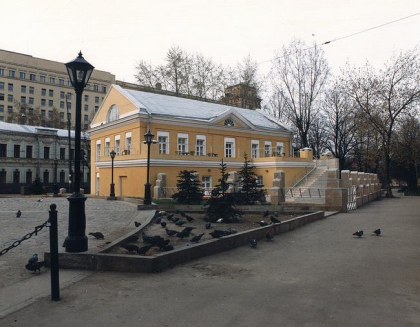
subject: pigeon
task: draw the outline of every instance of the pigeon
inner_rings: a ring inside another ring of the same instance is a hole
[[[187,216],[186,215],[185,212],[181,211],[178,213],[183,217]]]
[[[189,237],[190,235],[190,231],[186,230],[179,232],[177,235],[178,238],[182,238]]]
[[[206,222],[205,227],[206,229],[210,229],[211,227],[211,223],[210,222]]]
[[[381,234],[381,230],[380,229],[376,229],[376,230],[372,232],[375,234],[377,235],[375,236],[380,236]]]
[[[270,219],[273,224],[281,223],[282,222],[275,217],[274,216],[270,216]]]
[[[177,222],[181,219],[179,217],[175,217],[171,220],[175,223]]]
[[[168,214],[167,217],[168,220],[171,220],[173,218],[174,214],[173,212],[172,214]]]
[[[219,238],[226,235],[226,232],[222,230],[213,230],[213,231],[209,233],[213,238]]]
[[[227,235],[236,234],[237,232],[237,230],[233,228],[230,228],[225,231],[225,235]]]
[[[169,251],[174,250],[174,247],[171,245],[170,244],[166,245],[164,248],[163,246],[163,251]]]
[[[167,224],[165,221],[163,221],[159,224],[164,228],[165,228]]]
[[[160,250],[162,250],[167,246],[169,245],[170,241],[171,240],[167,239],[166,240],[162,238],[163,239],[159,239],[156,243],[155,246],[159,247]]]
[[[360,238],[363,234],[363,230],[358,230],[360,231],[356,231],[356,232],[352,234],[359,237]]]
[[[257,241],[254,237],[253,239],[251,239],[250,243],[252,248],[256,248],[257,246]]]
[[[39,199],[38,198],[37,202],[42,202],[43,200],[43,198]]]
[[[16,213],[16,217],[19,218],[20,218],[22,213],[21,212],[19,209]]]
[[[254,223],[261,225],[259,226],[263,227],[268,225],[268,223],[262,220],[262,221],[256,222]]]
[[[219,218],[216,222],[218,223],[222,223],[223,222],[223,218]]]
[[[166,228],[165,231],[166,229],[166,234],[169,236],[173,236],[179,233],[179,232],[175,230],[171,230]]]
[[[139,247],[135,245],[131,244],[123,244],[122,247],[128,251],[130,253],[136,252],[137,253],[139,249]]]
[[[162,218],[163,217],[159,216],[155,218],[155,222],[156,224],[160,224],[162,220]]]
[[[278,212],[275,212],[274,215],[275,217],[279,217],[279,216]]]
[[[159,211],[158,215],[161,216],[166,216],[167,215],[166,211]]]
[[[136,228],[140,227],[141,223],[140,223],[136,221],[134,221],[135,227],[138,227]]]
[[[182,220],[178,220],[175,224],[178,226],[182,226],[183,224],[188,223],[186,221]]]
[[[139,237],[137,235],[133,235],[129,237],[126,239],[126,242],[130,243],[134,243],[138,241]]]
[[[36,262],[38,262],[38,256],[35,252],[35,254],[33,254],[31,258],[28,260],[28,264],[31,265],[35,263]]]
[[[188,226],[189,227],[185,227],[182,232],[186,231],[190,232],[194,229],[196,229],[196,227]]]
[[[92,232],[88,234],[91,235],[95,237],[97,239],[104,239],[104,235],[100,232]]]
[[[140,255],[145,255],[148,250],[151,250],[149,249],[153,246],[151,245],[148,245],[144,246],[140,248],[137,249],[137,253]]]
[[[267,233],[266,236],[267,241],[272,241],[273,239],[273,235],[272,237],[270,233]]]
[[[269,214],[269,210],[266,210],[263,215],[264,219],[266,216],[267,218]]]
[[[197,235],[193,237],[190,241],[191,242],[195,242],[195,243],[199,242],[202,237],[204,234],[204,233]]]
[[[32,264],[28,263],[29,264],[26,264],[25,268],[30,271],[33,271],[33,273],[36,273],[37,270],[39,274],[41,268],[46,266],[46,261],[37,261]]]
[[[185,219],[189,222],[193,222],[191,221],[196,220],[194,218],[188,215],[185,215]]]

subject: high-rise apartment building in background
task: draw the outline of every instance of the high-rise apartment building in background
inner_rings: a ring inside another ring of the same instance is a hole
[[[47,127],[66,128],[69,113],[73,127],[75,118],[76,99],[74,89],[71,85],[65,65],[61,62],[33,57],[33,56],[0,49],[0,121],[28,125],[35,125]],[[83,93],[82,106],[82,129],[87,130],[94,115],[99,108],[110,86],[115,83],[115,74],[95,69],[86,88]]]

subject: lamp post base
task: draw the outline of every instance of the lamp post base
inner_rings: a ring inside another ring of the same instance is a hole
[[[69,233],[65,241],[63,246],[66,248],[66,252],[84,252],[88,250],[88,240],[85,234],[86,224],[85,205],[86,197],[82,194],[78,193],[74,193],[67,198],[69,202]]]

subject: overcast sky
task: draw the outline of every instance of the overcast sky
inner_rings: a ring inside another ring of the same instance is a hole
[[[367,59],[378,68],[396,51],[411,49],[420,44],[420,0],[222,0],[96,0],[1,0],[0,38],[0,48],[52,60],[66,62],[75,58],[81,49],[86,60],[98,69],[112,72],[118,80],[134,82],[135,64],[140,58],[156,64],[162,63],[168,48],[176,44],[189,53],[198,52],[218,63],[234,65],[248,55],[260,63],[261,71],[266,71],[270,65],[267,61],[273,58],[276,50],[289,43],[292,38],[299,38],[309,44],[334,41],[322,46],[333,72],[337,72],[347,61],[355,65],[362,65]],[[413,17],[352,36],[346,36],[409,16]]]

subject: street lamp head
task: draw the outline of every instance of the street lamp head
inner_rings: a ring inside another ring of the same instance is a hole
[[[153,143],[154,133],[153,135],[150,131],[150,128],[145,135],[144,133],[145,141],[145,143],[147,144],[151,144]]]
[[[111,158],[113,161],[114,157],[115,159],[116,153],[113,149],[110,153]]]
[[[91,75],[93,71],[94,67],[84,59],[80,51],[77,58],[65,64],[67,69],[70,80],[72,84],[75,89],[84,89],[88,82]]]

